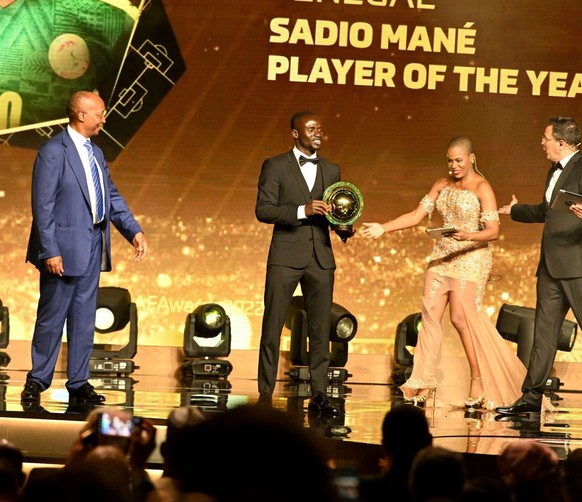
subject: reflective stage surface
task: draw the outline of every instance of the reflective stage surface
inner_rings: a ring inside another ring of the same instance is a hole
[[[560,459],[564,459],[570,451],[582,447],[582,393],[572,384],[570,388],[562,387],[551,397],[558,411],[533,419],[499,419],[494,412],[471,411],[440,400],[438,391],[435,400],[427,403],[426,414],[436,444],[466,454],[498,455],[510,441],[536,440],[545,443],[556,451]],[[329,446],[328,450],[333,457],[345,459],[356,457],[363,472],[373,472],[380,454],[381,426],[384,415],[393,406],[401,404],[397,389],[392,385],[350,383],[349,379],[343,383],[330,388],[333,401],[345,414],[329,423],[309,423],[306,411],[309,393],[308,385],[300,382],[279,381],[273,400],[273,406],[292,414],[307,427],[312,428]],[[4,369],[0,383],[0,435],[21,447],[28,463],[63,463],[88,411],[68,406],[68,395],[64,387],[64,375],[60,374],[50,389],[42,394],[41,407],[23,407],[20,402],[20,394],[26,375],[25,371]],[[257,400],[256,380],[246,379],[179,381],[175,378],[137,374],[124,378],[96,378],[90,381],[107,397],[107,404],[126,408],[136,415],[152,419],[158,428],[157,445],[165,439],[165,420],[172,409],[182,405],[197,405],[206,413],[216,413]],[[162,459],[157,448],[149,461],[152,468],[160,467]]]

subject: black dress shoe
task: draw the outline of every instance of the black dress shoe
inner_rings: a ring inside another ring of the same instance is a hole
[[[65,411],[65,414],[81,414],[86,415],[94,409],[100,405],[100,403],[96,403],[78,402],[74,403],[70,402],[69,403]]]
[[[333,427],[337,421],[342,421],[344,417],[340,415],[336,415],[322,414],[308,413],[308,423],[311,428],[316,429],[320,429],[322,430],[328,428]]]
[[[319,392],[312,396],[308,405],[308,413],[313,416],[324,415],[329,417],[338,416],[339,412],[338,408],[332,405],[326,396],[323,392]]]
[[[272,395],[268,394],[260,394],[259,398],[256,404],[261,407],[272,407],[273,403],[272,402]]]
[[[105,402],[105,396],[96,393],[93,386],[86,381],[80,388],[73,390],[69,390],[69,403],[73,404],[86,403],[95,404],[99,404]]]
[[[541,404],[536,405],[536,404],[529,403],[521,399],[519,399],[509,406],[505,407],[497,407],[495,410],[496,412],[504,415],[508,415],[539,414],[541,411]]]
[[[21,393],[21,402],[29,402],[38,403],[40,400],[40,396],[42,389],[39,383],[35,381],[31,380],[27,380]]]
[[[41,405],[39,401],[21,401],[21,405],[24,412],[37,413],[48,413],[48,411],[42,406]]]

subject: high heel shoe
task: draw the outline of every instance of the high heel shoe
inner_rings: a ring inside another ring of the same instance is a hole
[[[405,404],[407,404],[415,406],[420,408],[424,408],[426,405],[427,396],[425,395],[416,395],[418,396],[413,396],[410,398],[405,398],[404,403]]]
[[[474,398],[472,397],[467,398],[464,402],[466,408],[470,409],[481,408],[482,408],[485,401],[485,397],[483,394],[479,396]]]
[[[426,393],[422,394],[417,394],[413,396],[404,398],[404,404],[409,404],[421,408],[425,408],[428,400],[435,395],[436,388],[430,388],[426,389]],[[433,408],[434,406],[434,398],[433,400]]]
[[[483,393],[477,397],[473,397],[469,396],[464,402],[466,408],[469,409],[482,408],[485,401],[485,397]],[[471,381],[480,380],[481,380],[481,377],[473,377],[472,376]]]
[[[467,435],[467,440],[466,453],[477,453],[481,434],[481,431],[483,427],[483,421],[480,419],[472,418],[468,418],[467,421],[468,428]]]

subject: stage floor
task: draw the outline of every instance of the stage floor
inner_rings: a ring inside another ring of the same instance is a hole
[[[552,396],[558,411],[533,419],[496,420],[495,412],[478,411],[470,412],[458,405],[443,402],[438,393],[435,400],[427,404],[426,413],[435,444],[466,454],[495,456],[511,441],[533,440],[543,442],[555,450],[560,459],[565,459],[570,451],[582,447],[582,391],[564,386]],[[330,388],[334,402],[345,414],[329,423],[309,423],[306,411],[309,389],[305,382],[279,381],[274,397],[273,406],[292,414],[305,426],[312,428],[328,445],[332,456],[348,459],[354,455],[363,473],[373,473],[380,455],[381,425],[385,413],[400,402],[397,389],[392,385],[351,384],[349,380]],[[61,464],[64,460],[89,410],[68,407],[68,395],[64,386],[64,375],[59,374],[50,389],[42,394],[41,407],[23,408],[20,402],[20,394],[26,375],[26,371],[5,369],[0,375],[0,435],[22,448],[27,463]],[[182,405],[197,405],[206,413],[215,413],[257,400],[256,380],[250,379],[179,381],[175,378],[144,375],[138,372],[128,377],[100,377],[90,380],[107,397],[107,404],[126,408],[136,415],[152,419],[158,429],[157,444],[165,439],[165,420],[172,409]],[[150,459],[150,466],[154,469],[161,467],[162,460],[158,447]]]

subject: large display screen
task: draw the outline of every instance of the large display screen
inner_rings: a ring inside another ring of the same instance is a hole
[[[522,202],[540,202],[549,165],[540,141],[549,117],[562,114],[581,120],[582,79],[578,21],[582,16],[582,4],[571,0],[552,4],[539,0],[236,0],[117,1],[91,0],[0,0],[0,291],[0,298],[10,309],[12,339],[31,339],[38,293],[38,272],[24,260],[30,223],[30,177],[39,142],[63,125],[63,103],[76,88],[96,87],[115,112],[96,141],[106,149],[114,180],[142,225],[150,244],[150,256],[141,264],[132,263],[132,249],[118,234],[113,243],[113,272],[102,275],[101,285],[128,288],[139,311],[139,344],[181,346],[186,316],[202,303],[221,303],[232,320],[232,348],[258,348],[263,307],[262,298],[271,228],[255,219],[256,188],[262,160],[292,148],[289,120],[295,111],[312,110],[321,117],[326,140],[319,154],[341,165],[343,179],[359,187],[366,205],[360,221],[386,221],[414,208],[438,177],[447,176],[446,145],[451,137],[461,134],[472,138],[479,169],[493,185],[499,206],[509,203],[513,193]],[[436,220],[368,242],[357,234],[345,243],[332,234],[337,265],[334,300],[356,316],[360,329],[349,350],[362,353],[391,353],[397,323],[420,308],[424,272],[433,242],[423,233],[426,226],[439,226]],[[502,216],[500,239],[493,244],[494,266],[483,304],[494,323],[502,303],[535,307],[535,271],[539,255],[541,225],[518,224]],[[561,359],[578,360],[578,349],[558,355]],[[61,50],[68,51],[65,59],[55,56]],[[50,121],[48,129],[34,125]]]

